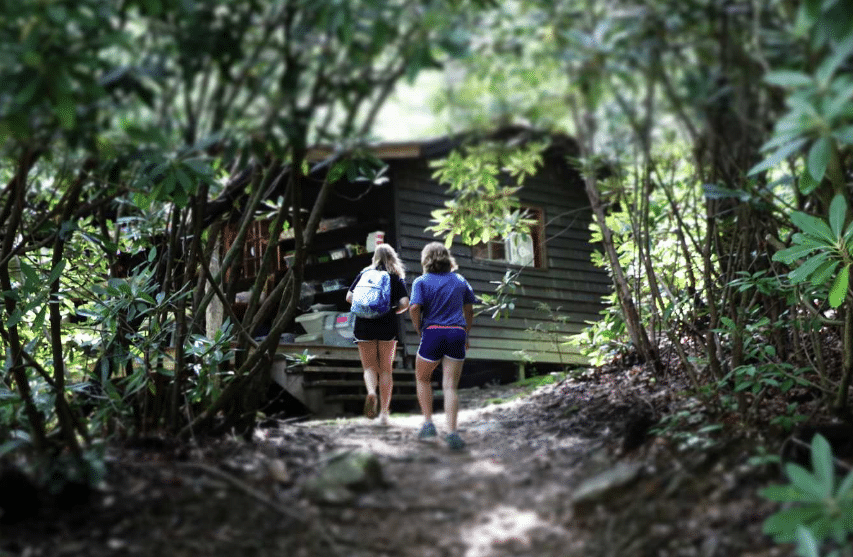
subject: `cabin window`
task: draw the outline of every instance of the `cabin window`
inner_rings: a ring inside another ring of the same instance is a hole
[[[527,266],[538,268],[544,267],[544,259],[542,255],[542,240],[544,233],[544,225],[543,212],[540,208],[528,207],[522,207],[527,213],[527,217],[537,223],[532,226],[528,234],[515,233],[503,238],[497,238],[486,243],[480,243],[472,246],[472,257],[476,260],[485,260],[505,262],[512,265]]]

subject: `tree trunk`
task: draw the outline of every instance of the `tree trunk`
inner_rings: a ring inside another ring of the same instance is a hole
[[[88,432],[78,424],[65,397],[65,369],[61,325],[60,299],[59,295],[60,287],[60,279],[58,275],[49,285],[50,292],[48,301],[51,344],[54,372],[54,404],[60,428],[60,433],[66,445],[74,454],[79,456],[80,448],[75,432],[76,428],[88,442]],[[93,159],[85,162],[77,178],[67,194],[63,211],[55,238],[51,264],[51,272],[58,268],[63,261],[65,241],[61,227],[70,219],[74,209],[77,205],[82,187],[88,177],[88,173],[95,165]]]
[[[9,267],[9,263],[14,254],[14,241],[19,232],[19,228],[24,211],[25,191],[29,172],[40,156],[41,152],[26,152],[20,158],[16,173],[8,187],[9,197],[3,209],[2,215],[5,226],[0,257],[0,285],[5,292],[13,292]],[[23,349],[17,325],[13,325],[8,328],[10,369],[10,374],[16,384],[19,395],[22,399],[27,417],[30,423],[33,445],[37,452],[43,451],[47,444],[45,425],[43,416],[36,406],[32,396],[23,355]],[[13,296],[3,296],[7,318],[14,314],[18,305]]]
[[[848,297],[844,306],[843,352],[842,380],[841,379],[833,406],[834,411],[839,414],[843,414],[846,410],[848,398],[849,389],[853,375],[853,301]]]
[[[585,177],[585,190],[598,225],[602,233],[602,243],[610,263],[613,276],[614,286],[632,343],[644,361],[654,364],[656,368],[660,365],[655,351],[651,346],[646,332],[642,324],[633,299],[630,288],[627,282],[614,245],[612,232],[607,225],[605,212],[597,188],[595,176],[589,175]]]

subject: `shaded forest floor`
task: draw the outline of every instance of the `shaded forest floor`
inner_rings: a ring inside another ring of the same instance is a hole
[[[86,501],[60,508],[44,504],[33,518],[0,527],[0,556],[269,556],[547,557],[552,556],[793,556],[791,547],[775,546],[761,531],[761,523],[776,507],[758,496],[760,487],[781,480],[777,465],[754,464],[758,446],[779,447],[782,439],[765,439],[740,424],[723,425],[723,429],[651,435],[648,429],[664,414],[690,416],[693,406],[672,381],[664,389],[639,367],[602,370],[593,378],[562,379],[532,390],[515,384],[461,390],[460,430],[469,447],[457,454],[439,442],[417,442],[418,415],[393,415],[388,428],[362,417],[323,421],[269,420],[258,428],[250,442],[233,436],[186,446],[155,440],[109,449],[107,483]],[[444,414],[434,416],[441,433]]]

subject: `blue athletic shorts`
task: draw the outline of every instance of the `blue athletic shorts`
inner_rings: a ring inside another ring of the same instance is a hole
[[[463,327],[432,325],[422,331],[421,340],[418,351],[418,355],[425,360],[432,362],[440,361],[444,357],[460,361],[465,359],[467,334]]]

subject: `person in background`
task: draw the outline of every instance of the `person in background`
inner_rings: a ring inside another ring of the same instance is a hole
[[[414,327],[421,339],[416,358],[416,385],[419,404],[424,417],[424,422],[418,435],[419,439],[428,439],[438,435],[432,420],[433,398],[431,379],[434,370],[441,362],[443,375],[442,385],[447,433],[445,439],[450,450],[462,450],[466,445],[457,432],[458,398],[458,386],[468,345],[468,335],[473,322],[473,305],[476,300],[472,287],[461,275],[455,272],[458,266],[447,248],[441,242],[431,242],[424,247],[421,254],[423,274],[413,282],[411,302],[409,310]]]
[[[371,265],[364,269],[354,280],[346,296],[347,303],[353,303],[353,290],[364,272],[369,269],[386,270],[391,278],[391,295],[392,307],[387,313],[375,319],[355,317],[353,333],[364,372],[364,379],[367,392],[364,409],[365,416],[373,420],[377,415],[377,408],[380,407],[379,416],[381,425],[388,425],[393,384],[392,372],[398,338],[398,323],[397,314],[405,312],[409,306],[409,298],[405,283],[405,269],[396,252],[389,244],[378,244],[376,248]],[[377,385],[380,395],[377,400]]]

